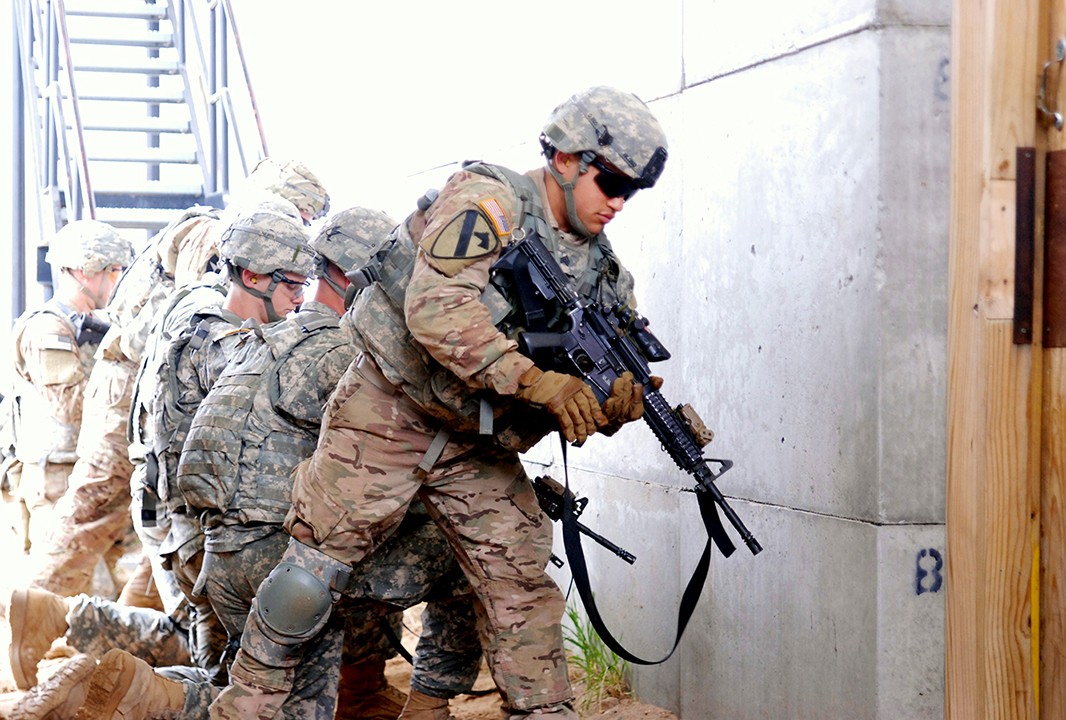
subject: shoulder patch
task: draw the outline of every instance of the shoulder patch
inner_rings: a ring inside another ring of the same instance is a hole
[[[465,260],[470,261],[489,255],[499,247],[500,241],[494,222],[490,221],[480,210],[469,209],[456,216],[434,237],[423,243],[423,247],[430,257],[440,260]]]
[[[499,201],[495,198],[488,198],[478,203],[494,227],[498,236],[508,236],[511,232],[511,225],[504,210]]]
[[[49,334],[41,337],[39,345],[39,349],[44,350],[60,350],[72,352],[76,349],[73,339],[68,336],[59,334]]]

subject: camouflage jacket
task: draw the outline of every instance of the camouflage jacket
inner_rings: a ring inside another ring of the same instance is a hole
[[[534,363],[519,353],[516,342],[496,328],[507,312],[506,302],[490,285],[490,269],[523,222],[534,226],[565,272],[588,297],[607,304],[621,303],[635,306],[632,277],[622,266],[602,235],[590,241],[562,231],[545,201],[544,170],[532,171],[522,178],[492,166],[476,166],[454,174],[429,209],[411,216],[401,229],[418,248],[401,310],[396,307],[396,296],[380,283],[364,290],[351,309],[361,339],[386,377],[429,413],[455,431],[478,433],[482,400],[493,407],[495,441],[518,452],[527,449],[556,426],[547,414],[513,399],[521,375]]]
[[[204,399],[194,417],[178,465],[177,484],[188,508],[201,517],[208,551],[233,551],[264,535],[278,531],[291,505],[292,469],[315,450],[325,401],[358,351],[352,331],[328,306],[308,301],[296,313],[246,339]]]
[[[80,316],[54,298],[37,310],[24,314],[16,323],[12,334],[14,367],[12,385],[16,403],[15,434],[17,459],[26,464],[57,463],[75,463],[77,438],[81,422],[84,392],[94,361],[96,343],[79,335],[76,323]]]

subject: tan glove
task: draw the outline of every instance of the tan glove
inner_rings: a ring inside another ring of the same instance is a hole
[[[516,397],[536,407],[542,407],[556,417],[563,435],[568,442],[583,442],[607,422],[591,389],[580,378],[552,371],[545,372],[534,366],[530,368],[519,379],[519,389],[515,392]]]
[[[641,418],[644,411],[643,399],[644,389],[643,384],[635,383],[632,373],[627,371],[620,376],[612,383],[611,394],[604,403],[602,409],[609,422],[600,430],[603,434],[610,436],[616,433],[624,424]],[[651,376],[651,383],[654,389],[658,390],[662,385],[663,381],[661,377]]]

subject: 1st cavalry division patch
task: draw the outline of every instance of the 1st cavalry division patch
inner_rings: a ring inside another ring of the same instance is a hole
[[[427,251],[431,257],[442,260],[463,260],[470,261],[488,255],[497,249],[500,241],[495,225],[481,211],[470,209],[457,216],[436,235]]]

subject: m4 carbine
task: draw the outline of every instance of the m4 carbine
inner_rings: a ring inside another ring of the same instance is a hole
[[[537,235],[531,233],[511,244],[492,267],[492,282],[509,294],[516,311],[503,321],[504,330],[516,330],[520,351],[541,367],[582,377],[601,403],[609,397],[613,381],[628,371],[644,388],[644,419],[673,461],[696,480],[698,492],[708,493],[754,555],[763,549],[728,503],[714,482],[733,465],[730,460],[703,458],[702,448],[709,440],[709,433],[690,406],[670,407],[660,392],[653,387],[649,363],[670,358],[670,354],[648,329],[646,320],[629,307],[604,308],[579,296],[569,280]],[[728,557],[735,548],[714,512],[707,529],[721,552]],[[717,473],[708,465],[712,462],[720,466]]]

